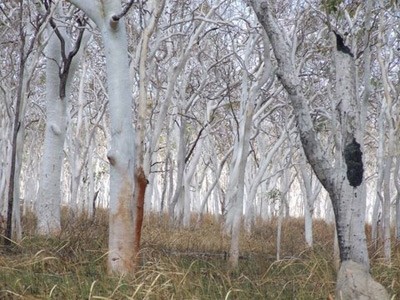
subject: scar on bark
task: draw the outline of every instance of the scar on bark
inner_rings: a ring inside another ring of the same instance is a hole
[[[136,259],[136,266],[138,265],[140,258],[139,251],[140,253],[140,243],[142,227],[143,222],[144,210],[144,204],[146,187],[148,183],[143,170],[140,166],[136,171],[135,175],[136,187],[136,203],[137,207],[136,214],[135,238],[134,242]]]

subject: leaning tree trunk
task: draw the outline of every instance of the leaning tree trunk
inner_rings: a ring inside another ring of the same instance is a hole
[[[364,228],[365,200],[360,186],[363,182],[362,145],[360,133],[360,125],[354,79],[354,58],[350,50],[344,44],[340,36],[336,35],[336,46],[334,50],[337,76],[336,85],[337,96],[340,97],[342,118],[341,127],[342,131],[341,146],[341,162],[334,170],[320,143],[314,129],[307,101],[303,95],[301,83],[296,71],[290,48],[273,12],[270,1],[258,1],[252,0],[252,4],[259,21],[266,31],[271,43],[278,65],[277,75],[287,92],[293,108],[296,119],[302,145],[308,161],[321,183],[330,195],[335,214],[340,256],[342,264],[338,277],[337,292],[338,298],[349,299],[359,299],[363,297],[365,290],[369,290],[374,282],[373,292],[366,299],[388,299],[387,293],[383,287],[372,279],[369,273],[369,263]],[[369,285],[358,284],[362,282]],[[352,279],[347,277],[352,275]]]

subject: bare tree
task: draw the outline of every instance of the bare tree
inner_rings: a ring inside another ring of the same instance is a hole
[[[24,121],[26,102],[26,93],[29,87],[30,80],[38,59],[38,54],[32,58],[34,52],[34,48],[38,40],[41,36],[43,26],[47,21],[48,14],[40,15],[39,12],[36,16],[35,23],[28,25],[24,22],[25,14],[25,5],[24,1],[20,1],[18,11],[19,16],[18,21],[19,36],[20,40],[19,56],[18,73],[17,78],[19,79],[17,89],[14,107],[14,118],[12,126],[11,145],[11,157],[9,179],[7,191],[8,191],[7,202],[8,202],[7,213],[7,223],[5,235],[5,245],[10,245],[13,231],[17,240],[21,239],[20,212],[20,180],[22,161],[22,157],[24,142],[24,132],[25,126]]]
[[[90,19],[94,21],[101,33],[105,47],[107,76],[109,99],[109,107],[111,126],[111,139],[109,151],[107,155],[110,165],[110,200],[108,270],[112,273],[133,273],[136,266],[136,257],[134,240],[136,207],[134,202],[135,164],[135,132],[133,128],[132,103],[131,91],[132,85],[129,74],[128,48],[124,16],[133,1],[124,9],[118,0],[104,2],[95,0],[85,1],[71,0],[71,2],[85,12]]]
[[[45,50],[47,60],[46,67],[46,113],[47,117],[40,176],[38,200],[36,204],[36,214],[38,218],[37,231],[40,235],[57,234],[61,231],[60,217],[61,193],[61,171],[63,163],[64,153],[63,151],[68,122],[67,115],[67,101],[70,96],[72,80],[84,47],[82,41],[84,30],[84,25],[81,20],[78,20],[78,36],[75,42],[63,27],[58,28],[58,22],[52,16],[47,29],[49,42]],[[54,8],[50,4],[45,3],[48,13],[52,10],[57,11],[56,16],[62,18],[64,14],[61,4],[56,4]],[[87,42],[88,34],[85,39]]]
[[[335,214],[340,256],[342,263],[338,278],[337,294],[346,298],[350,298],[364,293],[367,288],[371,293],[370,299],[388,299],[388,295],[383,287],[372,279],[369,273],[369,262],[364,229],[365,199],[359,187],[363,181],[362,147],[358,141],[362,140],[360,133],[360,111],[357,101],[354,77],[355,66],[353,53],[345,44],[342,37],[338,33],[332,34],[334,43],[333,50],[336,74],[336,96],[338,97],[341,120],[341,137],[338,150],[341,163],[336,168],[332,168],[331,162],[328,160],[314,129],[309,107],[301,89],[300,80],[296,71],[294,58],[284,31],[278,23],[271,1],[251,1],[252,5],[261,24],[269,37],[278,65],[277,75],[285,89],[291,102],[295,114],[301,142],[308,161],[321,183],[330,195]],[[345,277],[348,269],[357,271],[357,281],[366,279],[367,285],[361,286]]]

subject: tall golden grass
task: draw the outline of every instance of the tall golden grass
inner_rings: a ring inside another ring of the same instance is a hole
[[[201,223],[196,223],[195,215],[191,227],[185,228],[170,226],[168,216],[153,214],[145,216],[142,240],[142,266],[134,276],[108,276],[104,264],[107,254],[107,211],[99,210],[94,220],[83,216],[72,220],[66,211],[63,211],[62,230],[59,236],[49,238],[39,237],[34,234],[35,220],[31,213],[23,218],[24,238],[20,243],[14,243],[11,249],[0,248],[0,299],[326,299],[334,294],[336,272],[333,260],[333,226],[319,219],[314,222],[314,246],[312,250],[305,245],[303,233],[304,224],[303,220],[290,218],[283,222],[283,236],[281,248],[281,260],[276,262],[276,230],[277,220],[263,221],[258,219],[251,233],[242,232],[240,239],[241,258],[237,270],[229,270],[226,259],[229,248],[229,238],[222,233],[222,224],[213,216],[205,216]],[[372,272],[375,278],[385,286],[392,295],[400,295],[400,253],[395,250],[391,266],[385,265],[379,254],[379,249],[372,255]]]

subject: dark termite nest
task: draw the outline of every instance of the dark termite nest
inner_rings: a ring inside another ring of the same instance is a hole
[[[345,45],[342,36],[334,31],[334,33],[336,37],[336,43],[337,51],[339,51],[346,54],[351,55],[349,56],[353,57],[353,54],[348,46]]]
[[[356,187],[362,184],[363,176],[363,171],[364,173],[362,158],[362,153],[360,145],[353,137],[353,141],[345,147],[344,152],[345,161],[347,166],[347,177],[349,182],[351,186]]]

